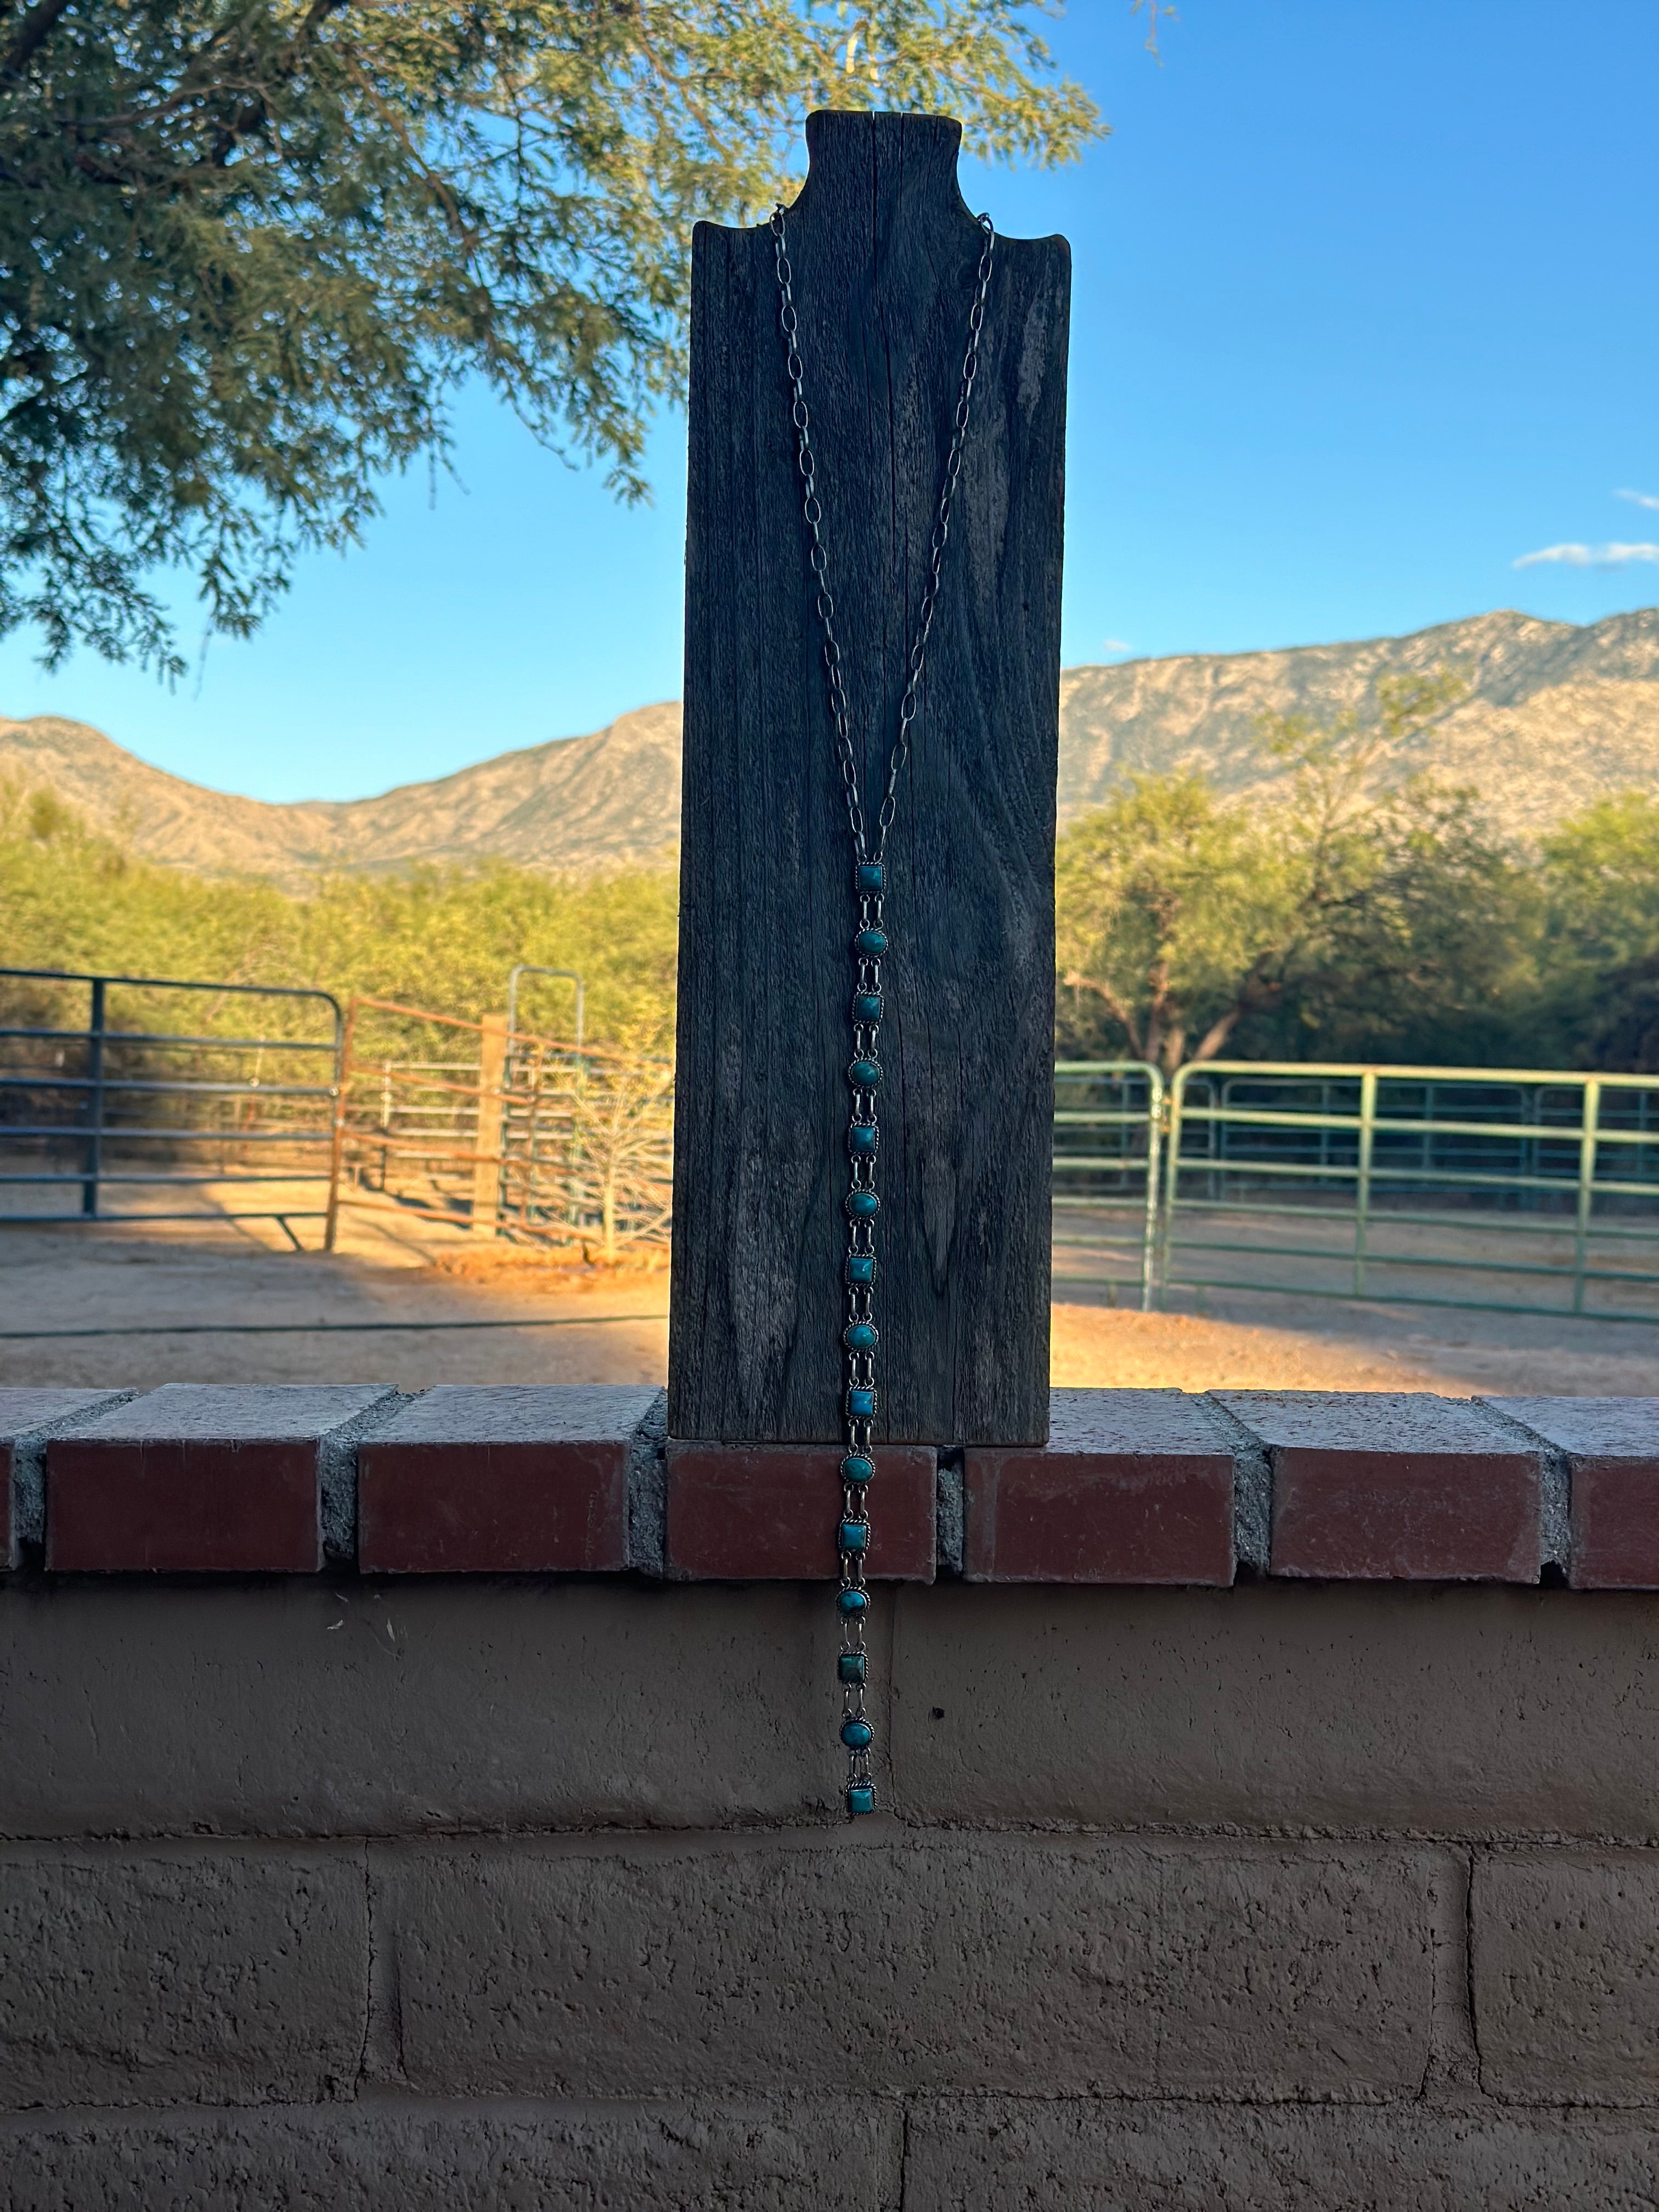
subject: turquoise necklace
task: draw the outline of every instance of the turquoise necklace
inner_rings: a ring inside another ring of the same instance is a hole
[[[871,1764],[873,1730],[865,1709],[868,1675],[866,1629],[871,1601],[866,1576],[871,1538],[867,1498],[875,1474],[873,1431],[881,1407],[875,1366],[880,1335],[874,1317],[879,1139],[878,1098],[883,1080],[878,1036],[884,1010],[882,964],[890,945],[884,921],[887,840],[896,810],[898,781],[908,757],[968,426],[994,246],[994,230],[988,215],[977,217],[983,235],[953,428],[936,508],[927,580],[873,839],[867,831],[853,743],[818,497],[782,204],[771,216],[784,346],[817,617],[822,626],[829,705],[851,836],[854,927],[852,941],[850,1115],[846,1134],[849,1186],[846,1196],[844,1373],[841,1420],[845,1448],[840,1468],[844,1498],[836,1538],[840,1567],[836,1603],[842,1633],[836,1671],[843,1698],[839,1736],[847,1753],[845,1804],[849,1816],[873,1813],[877,1802]]]

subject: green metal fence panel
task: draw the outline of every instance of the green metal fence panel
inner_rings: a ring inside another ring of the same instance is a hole
[[[1659,1077],[1587,1074],[1566,1071],[1221,1061],[1185,1066],[1170,1084],[1158,1262],[1158,1296],[1216,1289],[1634,1322],[1659,1322]]]
[[[1156,1297],[1161,1153],[1165,1099],[1164,1080],[1156,1067],[1134,1060],[1060,1062],[1055,1071],[1053,1215],[1054,1293],[1062,1297],[1067,1285],[1106,1289],[1115,1301],[1121,1290],[1144,1311],[1152,1310]]]

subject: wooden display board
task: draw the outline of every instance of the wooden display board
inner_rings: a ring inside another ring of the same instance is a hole
[[[675,1436],[734,1441],[821,1441],[839,1435],[853,860],[830,726],[790,415],[771,231],[700,225],[695,235],[692,300],[683,842],[669,1425]],[[974,403],[915,738],[889,845],[877,1311],[882,1331],[880,1437],[939,1444],[1040,1441],[1048,1425],[1055,800],[1069,252],[1064,240],[997,240]],[[896,726],[957,392],[982,234],[957,187],[959,125],[944,118],[829,112],[808,118],[809,177],[786,218],[825,532],[866,811],[873,820]]]

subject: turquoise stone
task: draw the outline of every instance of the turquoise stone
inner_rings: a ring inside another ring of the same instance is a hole
[[[849,1077],[855,1089],[872,1091],[879,1086],[882,1078],[882,1071],[878,1064],[868,1058],[860,1058],[852,1063],[849,1069]]]
[[[875,1794],[873,1787],[868,1784],[852,1784],[847,1790],[847,1803],[848,1814],[854,1816],[874,1813],[875,1806]]]
[[[878,1342],[878,1333],[874,1325],[867,1322],[856,1322],[848,1326],[844,1333],[843,1342],[848,1349],[859,1352],[872,1351]]]
[[[884,1000],[879,992],[860,992],[856,994],[854,1001],[854,1018],[861,1023],[872,1024],[879,1022],[882,1017]]]
[[[863,1652],[843,1652],[838,1656],[838,1679],[842,1685],[861,1685],[866,1681],[866,1656]]]
[[[869,1600],[867,1592],[860,1587],[842,1589],[837,1595],[838,1610],[845,1616],[854,1616],[861,1614],[867,1609]]]
[[[859,865],[856,872],[856,887],[860,893],[867,895],[879,895],[883,891],[884,870],[881,863],[866,863]]]
[[[844,1520],[839,1527],[839,1547],[844,1553],[863,1553],[868,1547],[869,1527],[866,1522]]]
[[[889,940],[884,932],[874,927],[867,927],[859,932],[854,941],[856,950],[861,954],[872,959],[887,951]]]
[[[840,1731],[842,1741],[850,1749],[859,1750],[868,1749],[873,1740],[873,1730],[868,1723],[856,1718],[849,1718],[843,1723]]]
[[[878,1130],[875,1125],[854,1123],[848,1127],[848,1144],[849,1152],[855,1156],[866,1156],[874,1154],[878,1151]]]
[[[841,1473],[843,1482],[850,1486],[867,1485],[873,1478],[874,1469],[872,1462],[866,1455],[860,1454],[848,1454],[841,1462]]]
[[[873,1418],[876,1406],[876,1393],[873,1388],[851,1388],[848,1393],[848,1408],[849,1418],[856,1419]]]
[[[863,1219],[873,1218],[879,1210],[879,1198],[873,1190],[856,1189],[848,1194],[846,1210],[855,1218]]]
[[[853,1285],[866,1285],[872,1284],[875,1279],[876,1265],[873,1255],[853,1252],[848,1255],[845,1269],[846,1281]]]

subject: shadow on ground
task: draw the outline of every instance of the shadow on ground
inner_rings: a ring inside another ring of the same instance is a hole
[[[662,1382],[666,1363],[667,1271],[556,1265],[442,1226],[380,1215],[346,1221],[340,1252],[294,1253],[274,1224],[15,1228],[0,1231],[0,1382],[148,1387],[164,1382],[380,1381],[413,1389],[440,1382]],[[1213,1294],[1207,1313],[1146,1314],[1116,1310],[1078,1291],[1053,1309],[1053,1379],[1060,1385],[1401,1389],[1570,1395],[1659,1395],[1659,1328],[1473,1312],[1425,1316],[1421,1310],[1328,1304],[1278,1294]]]

